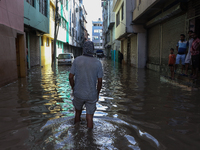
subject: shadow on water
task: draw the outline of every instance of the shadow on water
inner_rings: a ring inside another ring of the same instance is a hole
[[[199,93],[190,90],[186,87],[166,82],[157,72],[141,69],[136,69],[131,67],[118,65],[120,64],[105,60],[101,60],[103,65],[104,72],[103,85],[97,105],[97,110],[94,115],[94,129],[89,131],[86,127],[86,123],[85,116],[86,112],[84,107],[82,118],[82,122],[73,126],[74,109],[72,103],[71,88],[69,84],[68,77],[71,66],[57,66],[53,69],[49,66],[42,68],[37,67],[33,68],[26,79],[21,79],[0,89],[0,121],[0,141],[1,149],[32,149],[34,150],[45,149],[49,150],[54,149],[103,149],[120,149],[149,150],[157,149],[161,150],[168,149],[184,150],[191,149],[200,149],[199,138],[200,140],[200,110]]]

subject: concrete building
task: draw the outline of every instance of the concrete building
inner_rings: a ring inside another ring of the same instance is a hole
[[[50,0],[49,7],[49,33],[47,34],[43,34],[41,37],[41,66],[43,66],[51,64],[53,60],[54,48],[54,34],[55,18],[55,0]]]
[[[32,66],[41,65],[41,41],[42,43],[41,38],[44,33],[45,34],[49,33],[49,2],[51,1],[47,0],[38,0],[40,1],[34,0],[24,0],[24,30],[26,34],[26,47],[28,50],[28,68],[31,68]]]
[[[146,49],[147,57],[147,67],[149,68],[163,73],[168,71],[168,57],[170,48],[175,48],[178,41],[182,33],[187,35],[188,30],[196,30],[200,34],[200,17],[199,19],[200,13],[200,1],[190,0],[148,0],[148,3],[143,1],[137,0],[136,3],[136,7],[133,13],[133,24],[141,25],[142,24],[145,28],[147,32],[147,38],[146,36],[147,45]]]
[[[0,53],[1,51],[0,60],[0,86],[2,86],[14,81],[15,79],[16,81],[18,77],[26,77],[26,54],[25,43],[24,22],[24,1],[22,0],[14,0],[16,1],[10,0],[2,0],[4,1],[0,1],[0,43]]]
[[[124,57],[124,63],[139,68],[144,68],[146,64],[146,32],[143,27],[144,26],[138,25],[136,25],[132,24],[132,19],[133,11],[136,7],[136,1],[134,0],[114,0],[113,3],[113,12],[115,12],[115,24],[116,28],[115,33],[115,37],[116,39],[121,41],[121,52],[123,53]]]
[[[58,27],[57,37],[56,48],[56,56],[57,56],[62,53],[72,52],[75,56],[76,57],[82,54],[82,48],[81,48],[87,36],[85,36],[87,31],[86,28],[86,16],[87,14],[83,4],[82,5],[82,1],[77,1],[60,0],[62,1],[58,1],[58,12],[59,16]],[[49,30],[49,34],[44,34],[42,37],[41,55],[42,57],[42,65],[46,65],[51,63],[53,62],[54,48],[53,50],[54,41],[55,19],[56,3],[55,5],[56,0],[50,0],[50,9]]]
[[[116,28],[115,23],[115,12],[112,11],[113,5],[113,0],[105,1],[102,0],[102,5],[103,23],[103,44],[105,47],[106,55],[117,61],[118,59],[118,53],[120,50],[120,41],[116,40],[115,37],[115,32]]]
[[[101,19],[100,18],[96,21],[92,21],[92,40],[94,44],[94,48],[96,52],[98,50],[102,50],[104,51],[103,41],[102,36],[102,31],[103,27],[102,25],[103,23]]]
[[[86,30],[87,26],[87,22],[86,17],[87,17],[87,13],[83,4],[81,2],[80,5],[80,26],[81,24],[80,29],[80,33],[81,41],[80,39],[81,44],[81,48],[82,46],[87,39],[88,41],[88,34],[89,36],[87,29]]]
[[[81,37],[84,38],[81,35],[83,34],[80,32],[81,28],[81,24],[80,21],[81,15],[80,11],[82,6],[82,1],[76,0],[68,0],[68,14],[69,32],[69,42],[66,43],[64,49],[65,52],[72,52],[74,55],[76,57],[80,55],[82,55],[82,46],[81,48],[82,41]]]

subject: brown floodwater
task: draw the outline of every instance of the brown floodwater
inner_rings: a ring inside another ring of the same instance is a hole
[[[188,87],[174,82],[170,82],[164,78],[158,73],[150,70],[138,69],[126,66],[121,66],[109,60],[101,60],[103,65],[104,72],[103,85],[101,92],[99,101],[97,104],[97,110],[94,115],[94,129],[89,131],[86,127],[85,110],[84,108],[81,124],[73,124],[74,109],[72,103],[71,89],[69,83],[68,78],[70,66],[59,66],[53,69],[49,65],[43,68],[37,67],[32,68],[26,79],[21,79],[6,86],[0,88],[0,150],[61,150],[65,149],[76,150],[97,150],[152,150],[156,149],[161,150],[200,150],[200,93]]]

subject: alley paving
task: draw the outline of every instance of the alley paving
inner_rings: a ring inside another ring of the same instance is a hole
[[[0,149],[25,150],[39,150],[45,149],[49,150],[72,149],[85,149],[89,150],[100,149],[113,149],[126,150],[130,149],[143,150],[165,149],[174,150],[196,150],[200,149],[200,145],[199,141],[200,137],[200,93],[186,86],[170,83],[163,79],[159,73],[150,70],[138,69],[126,66],[122,66],[117,63],[106,60],[101,60],[104,70],[103,87],[100,94],[100,97],[94,117],[94,129],[89,131],[86,127],[85,110],[83,111],[82,122],[76,125],[73,124],[74,109],[72,103],[71,88],[69,84],[68,78],[70,66],[58,66],[53,70],[50,65],[43,68],[35,67],[31,69],[26,79],[21,79],[4,87],[0,88],[0,127]]]

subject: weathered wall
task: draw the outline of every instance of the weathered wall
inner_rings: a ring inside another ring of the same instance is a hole
[[[170,52],[170,48],[174,48],[175,50],[175,54],[177,54],[176,47],[176,45],[180,38],[180,34],[186,34],[186,14],[183,14],[176,17],[174,17],[170,19],[165,22],[154,26],[148,29],[148,38],[147,51],[148,49],[147,56],[148,61],[147,64],[148,68],[158,71],[165,72],[169,71],[168,70],[168,57]]]
[[[122,41],[121,42],[121,48],[123,55],[125,64],[126,62],[127,64],[127,39],[126,39]]]
[[[133,15],[133,20],[137,18],[139,16],[148,8],[157,1],[155,0],[153,0],[141,1],[141,4],[139,4],[139,0],[136,0],[136,3],[135,1],[137,9],[134,10]]]
[[[50,6],[49,4],[49,0],[47,2],[47,7],[48,13],[47,11],[47,16],[46,16],[39,12],[39,1],[37,0],[35,0],[35,7],[31,6],[28,2],[25,1],[27,0],[24,0],[24,9],[23,7],[24,13],[24,24],[32,27],[38,30],[42,31],[46,33],[49,33],[49,6]]]
[[[23,32],[24,28],[24,4],[24,0],[1,0],[0,3],[0,14],[3,14],[1,15],[0,16],[0,24],[2,24],[6,26],[10,27],[19,31]]]
[[[3,0],[1,1],[0,2],[0,53],[1,51],[0,60],[0,87],[7,84],[12,82],[18,78],[19,77],[26,77],[26,65],[25,46],[24,25],[24,20],[23,22],[24,14],[24,5],[23,0]],[[17,59],[18,61],[18,68],[17,65]],[[18,60],[17,58],[18,55]]]
[[[8,27],[0,25],[0,31],[1,29],[0,36],[0,41],[1,45],[0,49],[1,53],[0,58],[0,86],[2,86],[17,79],[18,77],[17,71],[16,58],[16,51],[15,38],[13,35],[12,29]],[[3,31],[5,32],[2,32]]]
[[[36,34],[30,32],[29,34],[30,38],[30,63],[31,67],[34,66],[39,65],[40,63],[40,50],[39,37],[35,35]]]
[[[159,65],[160,63],[160,34],[161,36],[160,31],[160,25],[157,25],[153,27],[148,30],[148,55],[147,53],[148,57],[148,63],[156,64]]]
[[[131,65],[135,67],[137,67],[138,63],[138,57],[136,56],[138,56],[137,41],[137,35],[133,35],[131,38]]]

